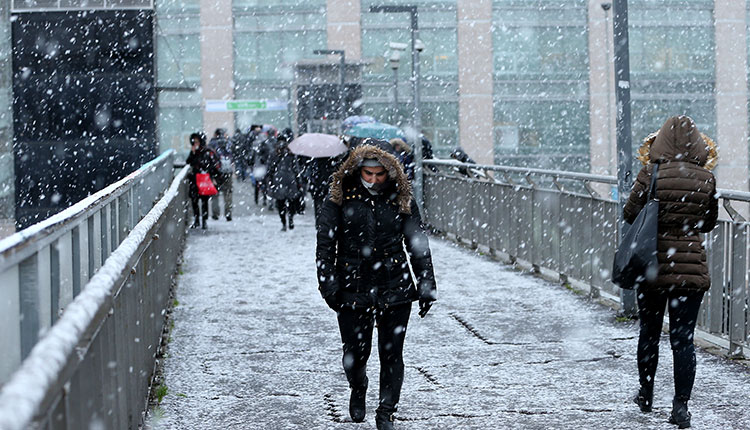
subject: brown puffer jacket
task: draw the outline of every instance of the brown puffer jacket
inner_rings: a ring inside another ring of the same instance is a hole
[[[638,175],[624,210],[624,218],[629,223],[633,222],[646,203],[654,163],[659,163],[656,195],[659,200],[658,251],[659,272],[657,278],[644,287],[667,290],[704,291],[711,287],[705,253],[699,233],[709,233],[715,226],[718,214],[718,201],[716,195],[716,184],[714,175],[704,167],[708,155],[707,146],[691,118],[684,116],[676,116],[667,120],[660,130],[651,148],[650,163],[642,168]]]

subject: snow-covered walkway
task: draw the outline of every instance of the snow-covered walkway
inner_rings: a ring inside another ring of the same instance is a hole
[[[405,348],[405,381],[396,424],[400,429],[551,429],[676,429],[667,423],[673,394],[669,343],[663,338],[653,414],[641,414],[631,400],[637,386],[636,352],[636,324],[615,322],[613,313],[580,297],[566,289],[512,269],[446,241],[431,238],[439,295],[439,300],[425,320],[412,313]],[[156,413],[149,414],[147,428],[159,429],[374,429],[374,410],[377,404],[378,361],[375,347],[369,365],[368,415],[365,423],[353,424],[348,416],[348,389],[341,365],[340,341],[334,314],[319,297],[315,277],[314,250],[315,243],[311,204],[307,215],[298,218],[296,230],[282,234],[277,214],[256,208],[248,197],[246,184],[235,185],[236,216],[233,222],[213,221],[207,231],[193,230],[189,237],[177,293],[179,304],[174,311],[174,327],[164,370],[168,392]],[[699,352],[697,378],[691,406],[694,429],[750,429],[750,376],[745,367]]]

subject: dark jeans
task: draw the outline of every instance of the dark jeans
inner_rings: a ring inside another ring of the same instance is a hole
[[[654,378],[658,362],[659,344],[665,308],[669,307],[670,340],[673,358],[675,393],[675,398],[686,401],[690,399],[695,377],[696,364],[695,351],[693,340],[695,327],[700,306],[704,292],[698,292],[638,291],[638,299],[640,326],[640,333],[638,345],[638,364],[640,385],[650,393],[653,392]]]
[[[201,213],[199,210],[199,199],[202,204],[202,215],[204,219],[208,217],[208,206],[209,196],[199,196],[197,186],[194,179],[190,184],[189,193],[193,214],[195,218],[200,218]]]
[[[338,320],[343,346],[343,366],[348,382],[353,389],[362,388],[366,380],[366,368],[371,349],[373,327],[377,324],[378,332],[378,347],[380,363],[380,386],[378,411],[389,413],[396,412],[404,376],[403,348],[408,320],[411,310],[411,302],[376,312],[360,309],[344,308],[338,312]]]
[[[293,218],[295,214],[299,213],[299,199],[277,199],[276,204],[279,215],[281,219],[282,225],[286,225],[286,216],[288,212],[288,215],[290,226],[293,225]]]

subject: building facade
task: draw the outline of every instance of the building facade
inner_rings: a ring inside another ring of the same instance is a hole
[[[458,145],[480,162],[614,174],[616,158],[612,10],[607,0],[300,0],[155,0],[157,135],[161,151],[171,147],[186,155],[188,135],[195,130],[244,129],[251,124],[272,124],[280,128],[299,125],[295,110],[299,96],[294,87],[296,65],[319,62],[334,68],[338,57],[315,55],[315,49],[344,49],[348,65],[355,66],[361,98],[354,101],[359,112],[406,127],[412,122],[411,48],[402,53],[395,75],[388,62],[390,42],[410,44],[409,14],[368,12],[376,4],[418,6],[420,38],[425,46],[420,56],[422,132],[431,140],[438,156],[444,157]],[[692,115],[702,131],[718,142],[721,160],[717,171],[721,187],[748,191],[748,68],[750,3],[746,0],[629,0],[629,16],[633,150],[671,114]],[[250,99],[289,100],[292,111],[206,112],[205,100],[246,100]],[[10,65],[0,59],[0,137],[7,143],[10,126]],[[0,53],[9,51],[8,10],[5,1],[0,7]],[[0,145],[0,166],[7,162],[9,147]],[[1,200],[9,182],[2,175]]]

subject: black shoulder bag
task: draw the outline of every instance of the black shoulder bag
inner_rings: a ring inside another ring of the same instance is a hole
[[[623,237],[615,254],[613,266],[612,282],[624,289],[634,289],[645,281],[652,281],[658,276],[657,244],[659,200],[656,196],[656,182],[658,175],[659,164],[654,164],[647,202]]]

